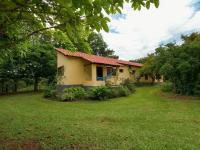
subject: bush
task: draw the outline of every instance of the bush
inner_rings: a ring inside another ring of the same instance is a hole
[[[127,86],[121,86],[117,87],[113,90],[117,91],[114,93],[117,93],[117,96],[115,97],[120,97],[127,96],[131,94],[131,92],[128,88]]]
[[[56,98],[57,92],[54,88],[50,87],[47,87],[44,91],[44,95],[42,95],[46,98]]]
[[[130,92],[129,88],[134,89],[131,87],[126,86],[110,87],[103,86],[101,87],[97,87],[90,89],[87,90],[87,92],[84,88],[80,87],[67,88],[62,91],[64,92],[59,93],[55,92],[57,91],[55,90],[50,87],[46,89],[44,93],[44,97],[49,98],[56,98],[61,101],[70,101],[84,99],[88,98],[94,100],[102,100],[119,97],[131,95],[131,90]]]
[[[124,80],[124,82],[122,84],[122,86],[126,86],[129,90],[131,92],[135,92],[135,86],[133,82],[132,83],[130,79],[128,79]]]
[[[130,90],[125,86],[121,86],[117,87],[99,87],[92,90],[91,94],[88,95],[90,95],[89,99],[90,98],[94,100],[104,100],[106,99],[120,97],[127,96],[131,94]]]
[[[170,82],[166,82],[164,83],[163,83],[161,87],[161,91],[166,92],[171,92],[173,89],[173,84]]]
[[[99,87],[92,89],[92,90],[89,96],[89,98],[90,98],[94,100],[103,100],[108,98],[112,98],[110,97],[111,89],[107,87]]]
[[[78,100],[83,99],[87,97],[87,94],[84,88],[80,87],[73,87],[71,88],[65,88],[63,92],[60,97],[62,101],[66,101],[71,100],[69,101],[74,100]]]
[[[131,91],[129,92],[133,92],[131,93],[135,92],[135,85],[130,83],[131,84],[127,84],[126,87]]]
[[[111,90],[109,99],[110,98],[114,98],[121,97],[120,95],[119,88],[120,87],[112,87]]]
[[[76,99],[75,94],[70,92],[71,93],[65,93],[65,92],[61,94],[58,98],[59,100],[64,101],[72,101]]]

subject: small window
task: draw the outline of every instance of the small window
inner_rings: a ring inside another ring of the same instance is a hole
[[[62,67],[58,67],[58,76],[64,76],[64,66],[60,66]]]
[[[148,75],[145,75],[145,80],[148,80]]]
[[[120,73],[124,73],[122,72],[125,70],[121,69],[119,71]]]

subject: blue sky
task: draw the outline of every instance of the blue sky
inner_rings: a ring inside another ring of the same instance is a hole
[[[152,4],[150,10],[143,9],[140,11],[135,11],[131,8],[129,4],[126,4],[121,14],[114,15],[110,16],[111,20],[109,24],[110,32],[108,33],[102,32],[103,37],[108,44],[110,48],[114,49],[117,55],[119,55],[121,59],[135,59],[146,56],[149,52],[150,53],[154,52],[154,49],[160,45],[168,42],[172,42],[176,41],[180,42],[180,36],[183,34],[188,34],[192,32],[200,32],[200,0],[160,0],[160,5],[157,10]]]

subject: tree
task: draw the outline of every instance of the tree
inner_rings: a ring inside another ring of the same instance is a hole
[[[173,86],[173,91],[178,94],[188,95],[192,95],[194,94],[199,95],[200,91],[200,38],[200,34],[198,33],[194,33],[188,36],[182,36],[183,41],[183,45],[177,45],[174,43],[170,43],[163,46],[158,47],[153,55],[149,56],[148,57],[147,61],[144,66],[141,70],[142,71],[151,75],[151,74],[155,76],[158,75],[163,75],[165,79],[167,79],[172,82]]]
[[[14,47],[17,48],[11,51],[13,52],[3,58],[0,64],[0,81],[1,92],[8,92],[8,89],[13,86],[13,92],[17,92],[18,86],[18,82],[21,81],[27,82],[28,81],[33,81],[34,85],[34,91],[38,91],[38,85],[41,79],[44,78],[48,80],[50,83],[56,76],[56,55],[55,50],[53,45],[48,42],[53,40],[49,32],[38,37],[34,36],[33,36],[31,40],[26,41],[24,44],[26,48],[27,49],[22,52],[17,49],[22,48],[23,48],[23,46],[19,47]],[[55,37],[52,42],[59,43]],[[10,86],[8,88],[8,81]]]
[[[130,61],[139,63],[144,64],[148,59],[148,55],[147,57],[139,58],[140,59],[130,60]],[[151,55],[151,54],[150,53],[150,55]]]
[[[140,76],[146,75],[150,76],[152,80],[152,84],[153,84],[157,76],[157,78],[159,78],[158,74],[155,72],[155,65],[154,63],[155,59],[154,54],[149,54],[148,57],[146,57],[144,65],[139,71]]]
[[[42,77],[43,78],[47,78],[48,80],[52,80],[55,78],[56,74],[56,57],[54,48],[50,44],[46,43],[38,43],[34,45],[32,45],[29,49],[29,51],[26,56],[25,59],[26,74],[28,75],[28,78],[30,78],[34,79],[34,91],[38,91],[38,85]]]
[[[18,81],[22,78],[24,78],[25,74],[24,75],[25,70],[25,66],[22,59],[19,58],[21,57],[14,56],[9,58],[8,58],[3,61],[3,63],[1,63],[0,68],[0,72],[1,88],[1,92],[5,91],[4,90],[4,86],[6,82],[10,81],[11,84],[12,82],[14,86],[12,88],[13,92],[17,92],[18,87],[17,84],[18,86]],[[8,86],[6,89],[6,92],[8,92]]]
[[[89,35],[88,40],[88,42],[92,50],[93,54],[100,56],[102,56],[114,58],[118,58],[118,56],[114,55],[114,50],[109,49],[107,44],[106,43],[103,39],[102,35],[94,32],[93,32]]]
[[[46,1],[42,0],[0,0],[1,5],[0,10],[0,49],[3,50],[10,48],[10,46],[25,40],[34,35],[50,29],[56,29],[64,32],[68,38],[71,42],[82,46],[88,48],[86,42],[88,37],[84,35],[94,30],[99,31],[104,29],[107,33],[109,29],[107,24],[110,20],[105,14],[110,14],[121,13],[121,9],[122,9],[125,2],[122,0],[115,1],[89,0],[80,1],[76,0],[50,0]],[[158,7],[159,3],[159,0],[126,0],[126,2],[131,3],[131,5],[135,10],[139,10],[143,7],[149,8],[151,3]]]

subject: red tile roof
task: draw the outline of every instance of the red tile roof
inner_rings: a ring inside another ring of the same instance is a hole
[[[130,61],[118,60],[117,62],[120,64],[129,65],[137,67],[142,67],[143,65],[139,63],[131,62]]]
[[[104,64],[116,66],[127,65],[138,67],[142,67],[142,64],[132,62],[128,61],[121,60],[105,57],[89,54],[88,54],[81,52],[71,52],[71,51],[60,48],[57,48],[56,50],[61,53],[65,55],[66,56],[68,56],[79,57],[92,63]]]

